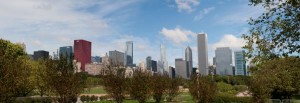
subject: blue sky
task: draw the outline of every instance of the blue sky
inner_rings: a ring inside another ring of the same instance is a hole
[[[197,62],[196,35],[199,33],[207,33],[208,37],[208,51],[210,64],[214,55],[214,48],[228,46],[235,50],[239,50],[244,43],[240,36],[248,31],[248,26],[247,21],[251,17],[255,17],[259,16],[263,9],[260,7],[250,7],[248,0],[65,0],[61,1],[45,0],[2,0],[0,3],[0,38],[8,39],[13,42],[24,42],[26,45],[26,51],[30,54],[37,50],[46,50],[52,53],[61,46],[73,45],[73,39],[85,39],[92,42],[92,55],[97,56],[102,56],[110,50],[115,50],[124,51],[125,41],[132,40],[134,43],[134,62],[137,63],[149,56],[157,60],[159,56],[159,46],[162,42],[167,47],[167,59],[170,65],[174,65],[175,58],[184,58],[184,49],[189,45],[193,50],[193,54],[194,66]]]

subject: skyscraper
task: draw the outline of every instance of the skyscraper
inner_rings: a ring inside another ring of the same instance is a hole
[[[246,52],[243,50],[239,50],[241,51],[236,51],[234,52],[235,62],[235,75],[242,75],[246,76],[247,72],[246,67],[246,63],[244,55],[242,55]]]
[[[216,60],[216,71],[218,75],[233,75],[232,57],[232,52],[230,48],[228,47],[218,47],[220,48],[216,48],[215,52]]]
[[[157,61],[151,60],[152,72],[157,73]]]
[[[47,51],[41,50],[37,50],[39,51],[34,51],[33,58],[35,60],[41,59],[45,59],[49,58],[49,52]]]
[[[192,55],[192,49],[188,46],[185,50],[185,61],[186,59],[188,66],[187,64],[187,69],[188,73],[187,71],[187,76],[190,77],[192,73],[193,66]]]
[[[127,41],[126,44],[125,58],[125,62],[126,64],[124,65],[129,66],[133,66],[133,41]]]
[[[72,46],[63,46],[65,47],[60,47],[59,50],[59,56],[63,56],[68,58],[71,56],[73,56],[73,50]],[[69,57],[67,57],[67,56],[68,56]]]
[[[175,58],[175,72],[176,70],[175,74],[176,72],[176,77],[178,77],[178,76],[183,78],[188,79],[187,72],[188,72],[187,69],[187,62],[181,58],[177,58],[176,60]]]
[[[207,34],[198,34],[197,37],[197,41],[198,57],[198,68],[201,75],[208,75],[208,55],[207,51],[208,53],[207,48]]]
[[[90,63],[91,63],[91,47],[92,43],[89,41],[84,40],[80,39],[78,40],[74,40],[74,59],[78,61],[79,63],[80,61],[81,66],[81,68],[80,66],[81,71],[85,71],[85,64]]]
[[[147,70],[150,70],[151,72],[152,64],[151,56],[148,56],[146,59],[146,66]]]
[[[158,64],[160,65],[160,70],[158,70],[162,73],[163,73],[168,69],[168,65],[166,57],[166,49],[164,45],[162,43],[160,46],[160,60]]]
[[[124,58],[125,54],[122,52],[115,50],[113,51],[109,51],[109,55],[110,63],[113,65],[120,66],[124,66],[125,63]]]

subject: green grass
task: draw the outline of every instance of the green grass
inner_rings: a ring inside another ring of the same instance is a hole
[[[93,87],[89,89],[87,87],[84,91],[83,94],[105,94],[106,92],[102,86],[96,86],[98,87]]]
[[[194,103],[194,102],[191,95],[187,92],[184,92],[180,94],[176,97],[177,103]],[[116,103],[113,101],[98,101],[96,102],[87,102],[90,103]],[[138,101],[136,100],[124,100],[124,103],[138,103]],[[148,98],[147,103],[155,103],[155,100],[151,100],[149,99]],[[166,102],[162,101],[162,103],[168,103],[170,102]]]

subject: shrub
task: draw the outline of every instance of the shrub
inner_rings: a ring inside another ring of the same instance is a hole
[[[220,96],[220,95],[216,97],[213,102],[216,103],[251,103],[251,97],[240,97],[228,96],[224,95]]]
[[[94,95],[93,95],[90,97],[91,101],[97,101],[98,99],[98,97]]]

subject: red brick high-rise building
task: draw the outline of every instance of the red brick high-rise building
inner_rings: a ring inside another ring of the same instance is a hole
[[[81,71],[85,71],[85,64],[90,63],[91,63],[91,42],[89,41],[84,40],[80,39],[78,40],[74,40],[74,59],[81,63]]]

